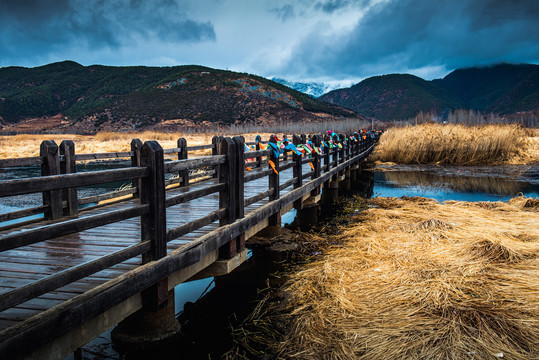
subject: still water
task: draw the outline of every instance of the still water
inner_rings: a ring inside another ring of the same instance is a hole
[[[449,167],[427,166],[388,166],[377,168],[374,172],[374,196],[390,197],[417,196],[432,198],[442,202],[447,200],[470,201],[507,201],[513,197],[521,195],[528,197],[539,197],[539,166],[507,166],[485,167]]]
[[[365,197],[386,197],[417,196],[433,198],[440,202],[449,200],[470,201],[506,201],[515,196],[522,196],[539,198],[539,166],[458,167],[417,166],[383,166],[363,173],[357,193]],[[208,327],[200,330],[204,337],[221,338],[227,340],[207,343],[196,338],[187,336],[168,350],[186,352],[193,358],[212,352],[214,358],[226,351],[231,335],[227,331],[232,315],[237,318],[242,311],[248,313],[252,306],[245,293],[255,296],[263,288],[273,265],[269,263],[253,265],[264,260],[254,256],[240,270],[222,279],[209,278],[182,284],[175,289],[175,302],[176,312],[185,327],[194,326],[195,321],[190,322],[190,317],[198,311],[203,313],[202,318],[220,318],[221,324],[208,323]],[[111,345],[109,332],[83,347],[83,358],[98,359],[116,359],[120,356]],[[37,195],[33,197],[16,197],[0,199],[0,213],[6,212],[39,205],[41,197]],[[0,170],[0,179],[10,179],[39,175],[39,167],[27,169],[15,169],[8,172]],[[123,184],[111,184],[106,187],[79,189],[79,196],[88,196],[108,192]],[[100,165],[87,165],[78,171],[101,170]],[[290,223],[295,214],[291,212],[283,217],[283,224]],[[262,268],[262,274],[255,271]],[[230,294],[238,294],[237,298]],[[210,350],[207,346],[215,346]],[[198,334],[195,329],[192,334]]]

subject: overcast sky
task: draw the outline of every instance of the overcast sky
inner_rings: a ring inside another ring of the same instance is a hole
[[[455,68],[504,62],[519,63],[539,63],[539,0],[250,0],[0,0],[0,67],[14,65],[31,67],[64,60],[72,60],[83,64],[164,66],[194,64],[257,74],[268,77],[276,76],[295,81],[358,81],[369,76],[393,73],[410,73],[429,79],[442,77]]]

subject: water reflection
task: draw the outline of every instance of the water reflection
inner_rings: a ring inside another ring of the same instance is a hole
[[[475,201],[504,201],[519,195],[534,197],[539,197],[539,167],[517,167],[513,166],[499,167],[470,167],[466,168],[446,167],[442,168],[436,167],[406,167],[400,166],[396,167],[378,169],[375,174],[376,180],[375,194],[379,196],[422,196],[434,198],[439,201],[452,200]]]

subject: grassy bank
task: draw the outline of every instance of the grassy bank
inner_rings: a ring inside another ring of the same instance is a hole
[[[473,126],[455,125],[423,124],[415,126],[392,128],[382,135],[379,145],[376,150],[375,160],[383,162],[390,162],[402,164],[430,164],[455,165],[525,164],[539,163],[539,135],[515,125],[495,125]]]
[[[289,298],[288,305],[290,328],[280,346],[279,357],[309,359],[491,359],[495,358],[530,359],[539,357],[539,230],[539,203],[537,199],[516,198],[507,203],[470,203],[450,201],[443,204],[424,198],[379,198],[369,201],[370,210],[358,213],[333,241],[342,244],[333,247],[322,260],[313,263],[295,275],[285,291],[285,298]]]

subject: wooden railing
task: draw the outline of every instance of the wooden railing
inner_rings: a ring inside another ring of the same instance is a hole
[[[42,213],[46,218],[0,227],[0,251],[7,251],[62,236],[140,216],[140,243],[94,260],[77,265],[20,288],[0,294],[0,312],[137,256],[142,256],[141,266],[25,321],[0,331],[0,353],[2,358],[38,347],[107,310],[133,295],[142,292],[144,306],[149,310],[161,309],[167,302],[168,276],[197,262],[210,252],[218,250],[220,258],[229,259],[245,248],[245,231],[267,219],[269,226],[280,226],[280,211],[291,204],[300,209],[305,194],[319,195],[323,184],[343,173],[345,169],[365,158],[374,148],[374,139],[363,139],[357,134],[340,136],[316,135],[310,137],[294,135],[290,142],[298,147],[305,146],[305,155],[293,151],[275,152],[278,141],[273,135],[265,146],[261,142],[249,143],[255,150],[245,151],[245,140],[241,137],[228,138],[214,137],[211,145],[188,148],[185,139],[179,139],[177,149],[164,149],[155,141],[140,142],[137,138],[131,142],[132,150],[128,152],[93,154],[75,154],[73,142],[65,140],[58,148],[52,140],[42,142],[40,157],[21,159],[0,160],[0,167],[31,165],[41,165],[42,177],[0,181],[0,197],[38,193],[43,193],[43,206],[0,215],[0,222]],[[218,209],[200,218],[177,227],[167,229],[166,210],[170,207],[215,193],[219,194]],[[130,158],[133,167],[80,173],[76,173],[76,161],[116,158]],[[132,184],[132,188],[84,199],[77,198],[77,187],[101,184],[122,181]],[[118,210],[95,212],[79,205],[120,196],[128,195],[132,202]],[[218,228],[167,254],[167,243],[217,221]],[[245,199],[244,184],[264,177],[268,177],[268,188]],[[187,191],[167,198],[165,174],[179,174],[176,183]],[[194,180],[189,174],[199,170],[206,177],[216,177],[216,182],[193,189],[188,185]],[[211,149],[213,155],[188,159],[188,150]],[[291,180],[281,183],[279,173],[291,168],[293,172]],[[267,203],[246,214],[245,208],[264,199],[268,199]],[[164,161],[164,154],[177,154],[178,160]],[[311,163],[311,171],[303,172],[303,164]],[[292,186],[292,190],[283,195],[281,191]],[[247,165],[245,159],[255,159]],[[314,150],[307,155],[309,146]]]

